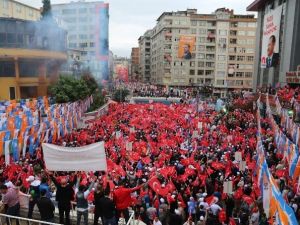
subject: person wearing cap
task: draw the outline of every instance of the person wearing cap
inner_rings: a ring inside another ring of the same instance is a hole
[[[32,214],[33,214],[34,207],[37,203],[40,197],[40,187],[41,181],[37,179],[36,180],[34,176],[30,176],[25,180],[30,183],[29,192],[30,196],[29,201],[28,214],[28,218],[32,218]]]

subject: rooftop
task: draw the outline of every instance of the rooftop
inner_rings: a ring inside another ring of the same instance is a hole
[[[268,0],[256,0],[250,4],[247,8],[247,11],[259,11],[263,6],[264,8],[264,6],[267,1]]]
[[[29,8],[31,8],[35,10],[40,11],[40,9],[34,7],[23,3],[15,0],[11,0],[11,2],[14,2],[21,5],[25,6]]]

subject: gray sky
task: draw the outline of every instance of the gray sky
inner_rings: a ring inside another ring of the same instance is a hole
[[[120,56],[130,56],[131,48],[139,45],[138,44],[137,40],[146,30],[154,27],[156,23],[156,19],[163,13],[161,12],[170,11],[185,10],[188,8],[197,8],[199,13],[212,13],[216,8],[226,7],[232,9],[234,9],[235,13],[246,13],[246,7],[255,0],[106,0],[105,2],[110,3],[110,49],[116,54]],[[42,0],[17,0],[19,1],[40,8]],[[51,0],[51,4],[58,3],[70,2],[70,0]],[[251,12],[247,13],[251,14]]]

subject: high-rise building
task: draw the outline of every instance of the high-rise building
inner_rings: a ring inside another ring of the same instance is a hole
[[[39,9],[35,8],[17,1],[13,0],[0,0],[0,17],[11,18],[19,19],[36,21],[40,19],[41,16],[40,11]]]
[[[139,63],[140,59],[139,61],[140,54],[139,47],[134,47],[133,49],[132,47],[131,56],[131,71],[130,75],[129,80],[135,81],[139,80]]]
[[[196,9],[187,9],[186,11],[168,12],[164,12],[157,20],[157,25],[152,29],[151,44],[151,78],[157,85],[165,85],[169,87],[184,86],[213,86],[215,95],[225,96],[227,91],[239,89],[252,89],[253,71],[255,49],[256,19],[254,15],[235,15],[233,11],[225,8],[221,8],[210,14],[198,14]]]
[[[68,33],[68,48],[73,49],[77,49],[81,51],[82,61],[95,77],[98,82],[102,80],[108,80],[109,76],[109,41],[108,37],[109,9],[109,4],[101,1],[87,2],[82,0],[77,2],[72,2],[64,4],[56,4],[52,5],[52,13],[55,18],[62,21]]]
[[[290,84],[300,84],[300,25],[300,0],[272,0],[268,1],[264,0],[257,0],[247,7],[247,11],[253,11],[258,12],[258,20],[256,44],[257,49],[255,59],[254,82],[254,89],[258,86],[265,86],[270,85],[275,86]]]
[[[152,31],[151,30],[147,30],[143,36],[139,37],[138,42],[139,40],[140,58],[140,81],[145,82],[151,82],[151,41],[151,37]]]

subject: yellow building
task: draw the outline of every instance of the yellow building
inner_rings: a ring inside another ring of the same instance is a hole
[[[66,32],[60,28],[53,22],[51,23],[43,21],[36,22],[9,18],[1,18],[0,21],[0,100],[28,98],[47,95],[48,88],[49,84],[57,79],[60,66],[67,61],[66,44]]]
[[[36,8],[32,7],[17,1],[13,0],[0,0],[0,17],[13,18],[28,20],[36,21],[40,19],[41,15],[40,14],[40,10]]]

